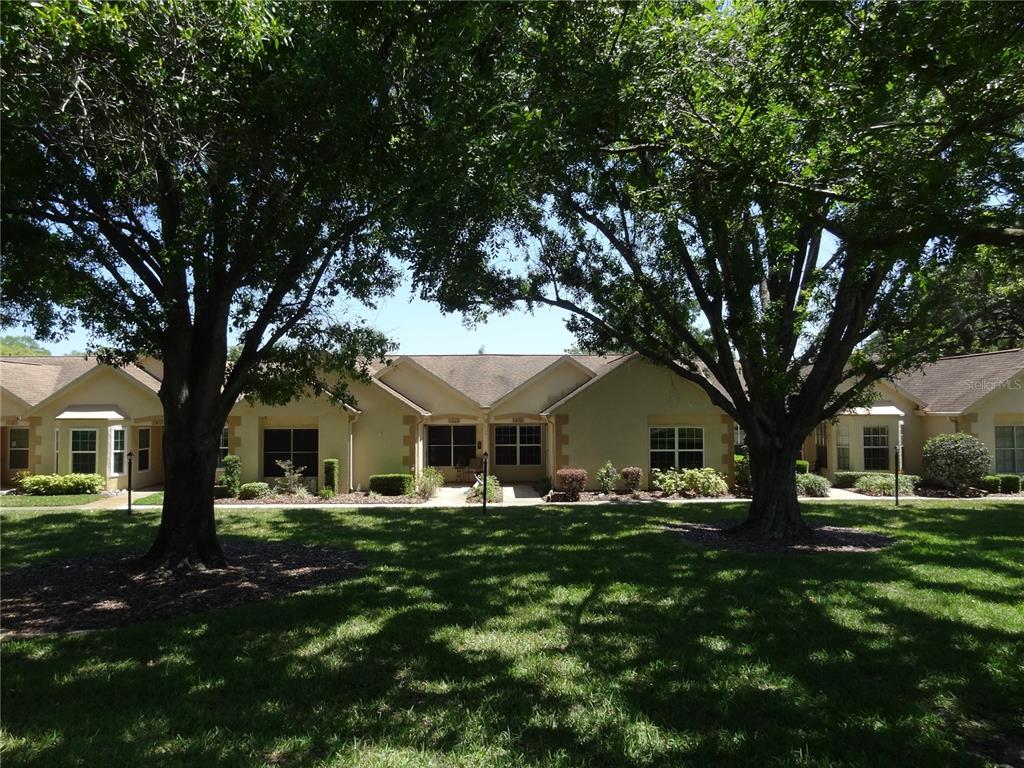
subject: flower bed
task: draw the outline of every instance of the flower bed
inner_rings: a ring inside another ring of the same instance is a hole
[[[272,494],[251,499],[223,498],[215,500],[217,505],[261,506],[344,504],[343,505],[373,504],[388,505],[411,505],[423,503],[427,500],[417,495],[383,496],[366,492],[353,492],[351,493],[337,494],[330,498],[326,498],[312,494],[305,496],[282,494]]]

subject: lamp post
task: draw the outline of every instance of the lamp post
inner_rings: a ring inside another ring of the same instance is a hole
[[[128,489],[128,514],[132,514],[132,482],[133,476],[132,472],[133,464],[133,453],[130,449],[127,453],[127,467]]]
[[[484,451],[482,455],[483,481],[483,503],[482,514],[487,515],[487,505],[488,487],[489,455],[487,451]]]

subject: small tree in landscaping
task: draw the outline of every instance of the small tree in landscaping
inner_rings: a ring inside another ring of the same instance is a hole
[[[289,495],[305,496],[309,494],[306,488],[303,473],[306,467],[295,467],[291,460],[279,460],[275,462],[282,471],[284,475],[276,480],[274,487],[276,491]]]
[[[605,494],[611,494],[614,490],[618,476],[618,472],[609,459],[594,475],[598,485]]]
[[[238,496],[241,484],[241,460],[240,456],[229,454],[224,457],[223,464],[223,471],[222,480],[223,484],[227,489],[231,496],[236,497]]]
[[[991,467],[991,457],[987,448],[977,437],[964,433],[935,435],[925,443],[923,454],[924,482],[929,485],[960,491],[979,484]]]

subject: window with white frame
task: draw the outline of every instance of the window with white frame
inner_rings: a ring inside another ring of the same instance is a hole
[[[224,467],[224,459],[229,451],[229,430],[227,426],[222,428],[218,453],[218,460],[217,467]]]
[[[496,425],[495,430],[495,465],[504,465],[537,466],[541,464],[541,427],[537,425]]]
[[[139,428],[137,437],[138,443],[136,454],[136,461],[138,472],[144,472],[150,470],[151,431],[148,427],[146,428]]]
[[[110,431],[110,440],[111,460],[110,465],[112,474],[119,475],[125,473],[126,432],[123,427],[113,427]]]
[[[95,474],[97,469],[97,431],[93,429],[72,429],[70,437],[71,458],[70,467],[72,473],[78,473]]]
[[[29,466],[29,437],[30,433],[28,428],[9,428],[8,457],[8,467],[13,470],[27,470]]]
[[[864,470],[889,470],[889,433],[888,426],[864,426],[863,431]]]
[[[653,427],[649,429],[650,449],[650,468],[663,470],[671,468],[704,468],[703,445],[703,428],[691,427]]]
[[[1024,474],[1024,426],[995,426],[995,472],[1003,474]]]
[[[837,470],[850,470],[850,455],[849,426],[840,424],[836,428]]]

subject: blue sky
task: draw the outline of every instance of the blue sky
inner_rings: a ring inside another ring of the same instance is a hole
[[[475,354],[482,345],[487,353],[516,353],[557,354],[574,345],[574,339],[564,326],[565,313],[551,309],[538,309],[534,315],[520,312],[495,317],[473,328],[464,327],[461,315],[443,315],[436,305],[409,296],[407,287],[373,311],[362,307],[357,313],[399,344],[399,352],[407,354]],[[63,342],[45,344],[55,354],[65,354],[86,348],[88,337],[84,332],[77,332]],[[2,332],[13,335],[31,335],[31,330],[12,328]]]

